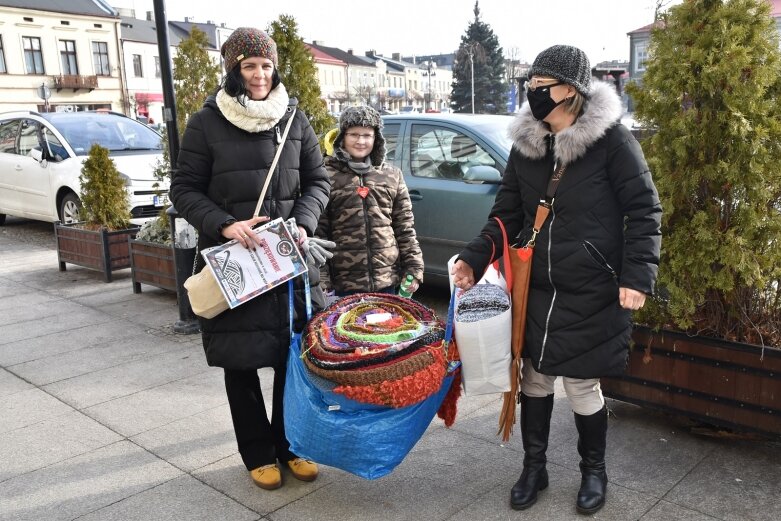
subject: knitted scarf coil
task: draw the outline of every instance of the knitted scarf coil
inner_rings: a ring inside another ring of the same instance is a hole
[[[460,322],[476,322],[497,316],[506,311],[510,308],[510,304],[509,297],[501,287],[493,284],[477,284],[461,295],[456,310],[456,319]]]
[[[360,293],[339,299],[314,317],[307,326],[304,336],[302,359],[317,385],[362,403],[398,408],[418,403],[439,391],[448,372],[449,364],[458,357],[454,342],[444,346],[444,325],[430,309],[416,301],[394,295],[375,293]],[[449,427],[455,419],[455,402],[460,391],[460,380],[454,381],[440,409],[440,415]]]
[[[226,93],[224,89],[220,89],[216,96],[216,102],[224,117],[235,126],[248,132],[255,133],[264,131],[273,128],[285,114],[289,102],[289,98],[286,89],[280,82],[269,94],[265,100],[252,100],[246,97],[242,97],[243,105],[234,97]]]

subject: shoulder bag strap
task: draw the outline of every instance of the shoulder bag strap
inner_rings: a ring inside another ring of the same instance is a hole
[[[257,216],[259,214],[261,207],[269,186],[270,182],[279,159],[289,131],[296,113],[297,108],[293,108],[293,112],[289,119],[282,136],[281,142],[278,147],[270,168],[253,214],[253,216]]]
[[[549,181],[546,191],[545,198],[540,200],[537,209],[531,238],[526,245],[529,249],[534,247],[536,238],[548,216],[554,203],[556,191],[565,171],[565,165],[562,165],[559,169],[554,172]]]

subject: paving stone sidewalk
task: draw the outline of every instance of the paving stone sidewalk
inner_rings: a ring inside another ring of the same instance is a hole
[[[404,462],[391,475],[371,482],[326,466],[314,483],[301,483],[285,472],[285,485],[275,492],[254,487],[238,456],[220,370],[206,367],[198,335],[175,335],[171,327],[178,317],[174,294],[144,286],[142,295],[133,294],[128,270],[117,272],[113,283],[105,284],[98,273],[69,265],[67,272],[59,272],[55,250],[0,235],[0,520],[364,520],[551,520],[584,519],[573,508],[579,480],[575,425],[563,393],[557,394],[548,453],[550,485],[533,508],[520,513],[509,509],[509,490],[520,473],[523,452],[519,433],[505,445],[494,435],[500,406],[498,396],[462,397],[455,426],[447,430],[437,418]],[[781,444],[776,441],[709,437],[691,433],[683,420],[610,400],[607,466],[610,481],[607,506],[592,519],[627,520],[781,520]],[[270,372],[260,373],[264,392],[271,392]]]

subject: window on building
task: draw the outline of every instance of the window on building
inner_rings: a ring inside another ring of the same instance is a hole
[[[161,68],[159,55],[154,57],[155,65],[155,78],[160,78],[161,76]]]
[[[25,69],[27,74],[35,74],[40,75],[45,74],[41,46],[41,40],[37,37],[22,37],[24,54]]]
[[[7,73],[7,72],[4,55],[4,48],[3,44],[2,35],[0,35],[0,73]]]
[[[635,61],[636,65],[635,70],[639,72],[645,71],[646,67],[645,63],[648,58],[648,45],[645,41],[641,43],[637,43],[635,47]]]
[[[61,59],[62,74],[67,75],[77,75],[79,74],[77,62],[75,41],[69,40],[61,40],[59,43],[59,47]]]
[[[141,55],[135,54],[133,56],[133,68],[135,77],[143,77],[142,60]]]
[[[95,74],[101,76],[110,76],[110,68],[107,42],[92,42],[92,47],[94,70]]]

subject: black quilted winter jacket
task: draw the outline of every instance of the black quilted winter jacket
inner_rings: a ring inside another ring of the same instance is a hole
[[[620,374],[625,370],[631,326],[631,312],[620,307],[618,301],[619,286],[653,294],[661,243],[661,208],[658,196],[639,144],[627,129],[618,122],[621,112],[620,101],[611,86],[597,82],[592,88],[586,110],[572,126],[552,136],[546,125],[534,120],[526,104],[510,128],[514,144],[491,215],[501,218],[511,239],[518,237],[528,240],[539,200],[543,198],[555,163],[565,164],[565,171],[557,191],[551,213],[536,240],[531,275],[524,354],[541,374],[579,378],[593,378]],[[498,227],[491,218],[481,234],[459,256],[475,270],[477,279],[490,261],[493,246],[501,256],[502,242]]]
[[[226,241],[220,234],[220,225],[230,218],[242,220],[251,218],[278,144],[296,101],[292,100],[287,112],[275,128],[256,133],[245,132],[225,119],[212,96],[206,102],[203,108],[189,119],[181,144],[177,168],[170,187],[171,199],[178,213],[199,231],[199,251]],[[226,311],[211,320],[201,319],[203,342],[208,364],[231,369],[251,369],[269,366],[277,367],[285,363],[289,342],[287,285],[283,284],[235,309]],[[274,173],[260,213],[273,218],[295,217],[297,222],[313,235],[321,213],[328,201],[330,185],[316,136],[304,112],[297,110],[277,167]],[[302,326],[304,315],[302,282],[300,276],[296,283],[296,321],[298,329]],[[319,271],[310,267],[311,286],[319,285]],[[205,264],[199,254],[197,270]]]

